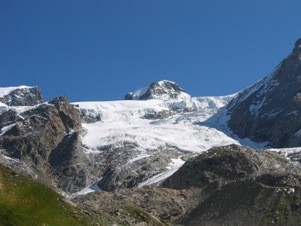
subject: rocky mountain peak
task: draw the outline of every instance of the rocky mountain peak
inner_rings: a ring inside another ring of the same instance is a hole
[[[298,58],[300,62],[301,60],[301,38],[297,40],[295,44],[295,48],[294,48],[293,52]]]
[[[228,107],[228,112],[230,116],[229,127],[242,138],[248,137],[257,142],[268,141],[271,146],[276,147],[289,147],[301,145],[301,119],[301,101],[300,97],[301,91],[301,38],[296,43],[294,48],[291,54],[281,62],[272,74],[264,78],[252,86],[240,92],[230,103]]]
[[[163,81],[155,82],[151,83],[149,87],[139,89],[134,92],[132,92],[128,93],[125,97],[126,100],[146,100],[151,99],[170,100],[177,99],[182,96],[181,95],[190,97],[179,85],[174,82],[166,80],[161,80]]]
[[[33,106],[44,102],[44,99],[41,93],[41,91],[38,87],[22,86],[18,86],[16,87],[12,87],[0,88],[0,102],[1,102],[9,106]]]
[[[301,48],[301,38],[299,39],[295,42],[295,48]]]

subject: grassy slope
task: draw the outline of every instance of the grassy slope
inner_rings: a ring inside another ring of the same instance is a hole
[[[27,225],[33,226],[38,225],[49,226],[62,225],[66,226],[70,225],[74,226],[81,225],[95,225],[95,221],[83,213],[78,209],[71,206],[61,200],[62,197],[47,187],[33,180],[21,175],[16,174],[7,168],[0,166],[0,225],[10,226]]]

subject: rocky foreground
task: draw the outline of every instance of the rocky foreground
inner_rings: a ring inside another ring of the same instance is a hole
[[[275,152],[253,149],[235,145],[214,148],[188,161],[173,175],[157,186],[149,186],[140,188],[120,189],[113,192],[98,192],[76,197],[72,201],[76,203],[82,208],[96,216],[101,213],[108,213],[118,218],[119,225],[133,225],[143,221],[147,225],[277,225],[299,225],[301,218],[301,173],[299,163],[294,163]],[[133,209],[141,211],[141,217],[138,221],[132,214]]]

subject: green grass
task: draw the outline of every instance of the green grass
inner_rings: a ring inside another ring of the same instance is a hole
[[[58,194],[49,188],[31,179],[21,175],[19,175],[8,169],[0,165],[0,226],[29,226],[57,226],[66,226],[70,225],[74,226],[89,225],[95,225],[95,221],[90,217],[81,212],[80,210],[62,201],[62,197]]]

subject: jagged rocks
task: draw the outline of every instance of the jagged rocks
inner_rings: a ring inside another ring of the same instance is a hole
[[[111,155],[107,156],[109,157],[108,162],[107,161],[108,166],[102,177],[102,179],[98,182],[98,186],[103,190],[107,191],[111,191],[122,188],[126,188],[137,187],[141,183],[154,176],[166,170],[166,167],[169,163],[171,158],[176,158],[180,153],[172,148],[166,148],[159,150],[148,150],[141,158],[137,157],[134,157],[137,152],[134,147],[126,146],[125,147],[113,148]]]
[[[301,83],[301,38],[296,43],[292,53],[287,58],[282,61],[273,73],[252,86],[239,93],[230,103],[228,107],[228,113],[230,117],[228,125],[236,134],[243,138],[247,137],[257,142],[267,141],[272,147],[292,147],[301,145],[301,135],[300,131],[301,125],[301,95],[300,91]]]
[[[79,140],[79,134],[81,131],[81,121],[79,111],[70,105],[66,97],[58,97],[47,103],[41,104],[19,113],[12,109],[6,112],[3,112],[0,116],[1,127],[6,126],[7,129],[3,132],[0,141],[0,148],[5,150],[6,155],[11,158],[18,159],[26,163],[30,170],[27,170],[29,174],[44,182],[47,181],[48,184],[54,184],[64,190],[70,191],[75,189],[71,189],[72,186],[64,186],[76,178],[79,172],[83,170],[84,166],[79,164],[83,159],[81,147]],[[77,190],[85,186],[85,182],[77,186]]]
[[[0,102],[1,102],[9,106],[33,106],[44,102],[44,100],[40,90],[38,87],[34,87],[20,86],[20,87],[0,88]]]

